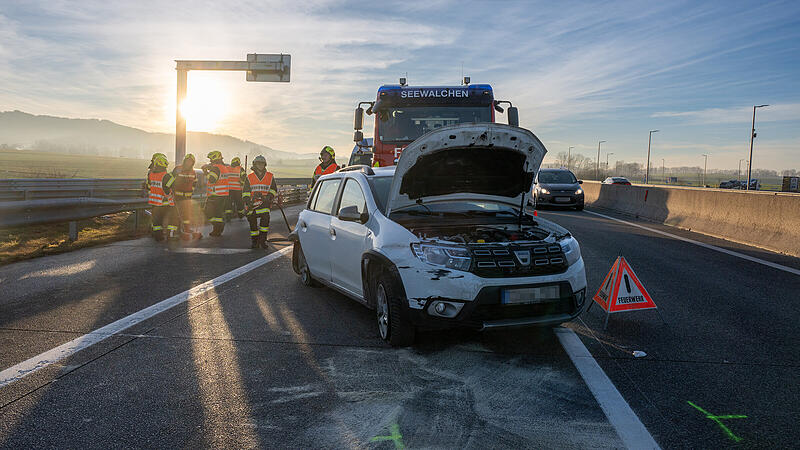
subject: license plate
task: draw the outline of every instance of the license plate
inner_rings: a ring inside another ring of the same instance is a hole
[[[546,286],[530,288],[506,289],[502,290],[502,304],[515,304],[540,303],[554,301],[558,300],[560,296],[560,291],[559,286]]]
[[[573,200],[569,197],[556,197],[555,200],[556,202],[563,203],[568,203],[572,201]]]

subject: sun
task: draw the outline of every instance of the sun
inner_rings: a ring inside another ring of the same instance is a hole
[[[182,115],[186,120],[187,130],[211,132],[216,130],[221,122],[227,115],[229,111],[229,96],[223,84],[218,80],[202,75],[213,75],[211,74],[192,74],[187,85],[187,96],[179,108]]]

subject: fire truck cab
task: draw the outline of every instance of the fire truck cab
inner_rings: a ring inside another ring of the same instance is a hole
[[[372,102],[360,102],[355,110],[354,127],[355,152],[361,150],[361,154],[372,151],[372,165],[382,167],[395,165],[405,147],[418,138],[430,131],[453,124],[495,122],[495,112],[504,112],[500,104],[507,103],[509,124],[515,126],[519,124],[517,108],[507,101],[498,101],[494,99],[492,87],[487,84],[470,84],[469,77],[465,77],[462,86],[408,86],[405,79],[401,77],[399,85],[384,85],[379,87],[376,100]],[[370,148],[359,149],[367,142],[362,134],[365,106],[367,115],[375,115],[374,126],[374,134]]]

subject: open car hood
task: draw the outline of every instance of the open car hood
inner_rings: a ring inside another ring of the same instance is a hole
[[[420,137],[404,149],[397,164],[387,204],[387,215],[394,211],[420,203],[469,200],[504,203],[517,207],[524,205],[530,195],[532,182],[546,152],[545,147],[535,135],[528,130],[503,124],[489,123],[470,123],[439,128]]]

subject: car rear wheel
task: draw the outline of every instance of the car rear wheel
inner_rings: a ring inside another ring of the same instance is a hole
[[[303,285],[310,287],[320,287],[319,283],[315,281],[311,275],[303,250],[299,243],[294,243],[294,251],[297,252],[297,258],[298,274],[300,275],[300,279]]]
[[[413,344],[415,334],[415,330],[412,324],[404,317],[401,303],[402,299],[396,286],[393,279],[385,272],[377,278],[374,290],[376,311],[379,335],[382,339],[395,347],[401,347]]]

